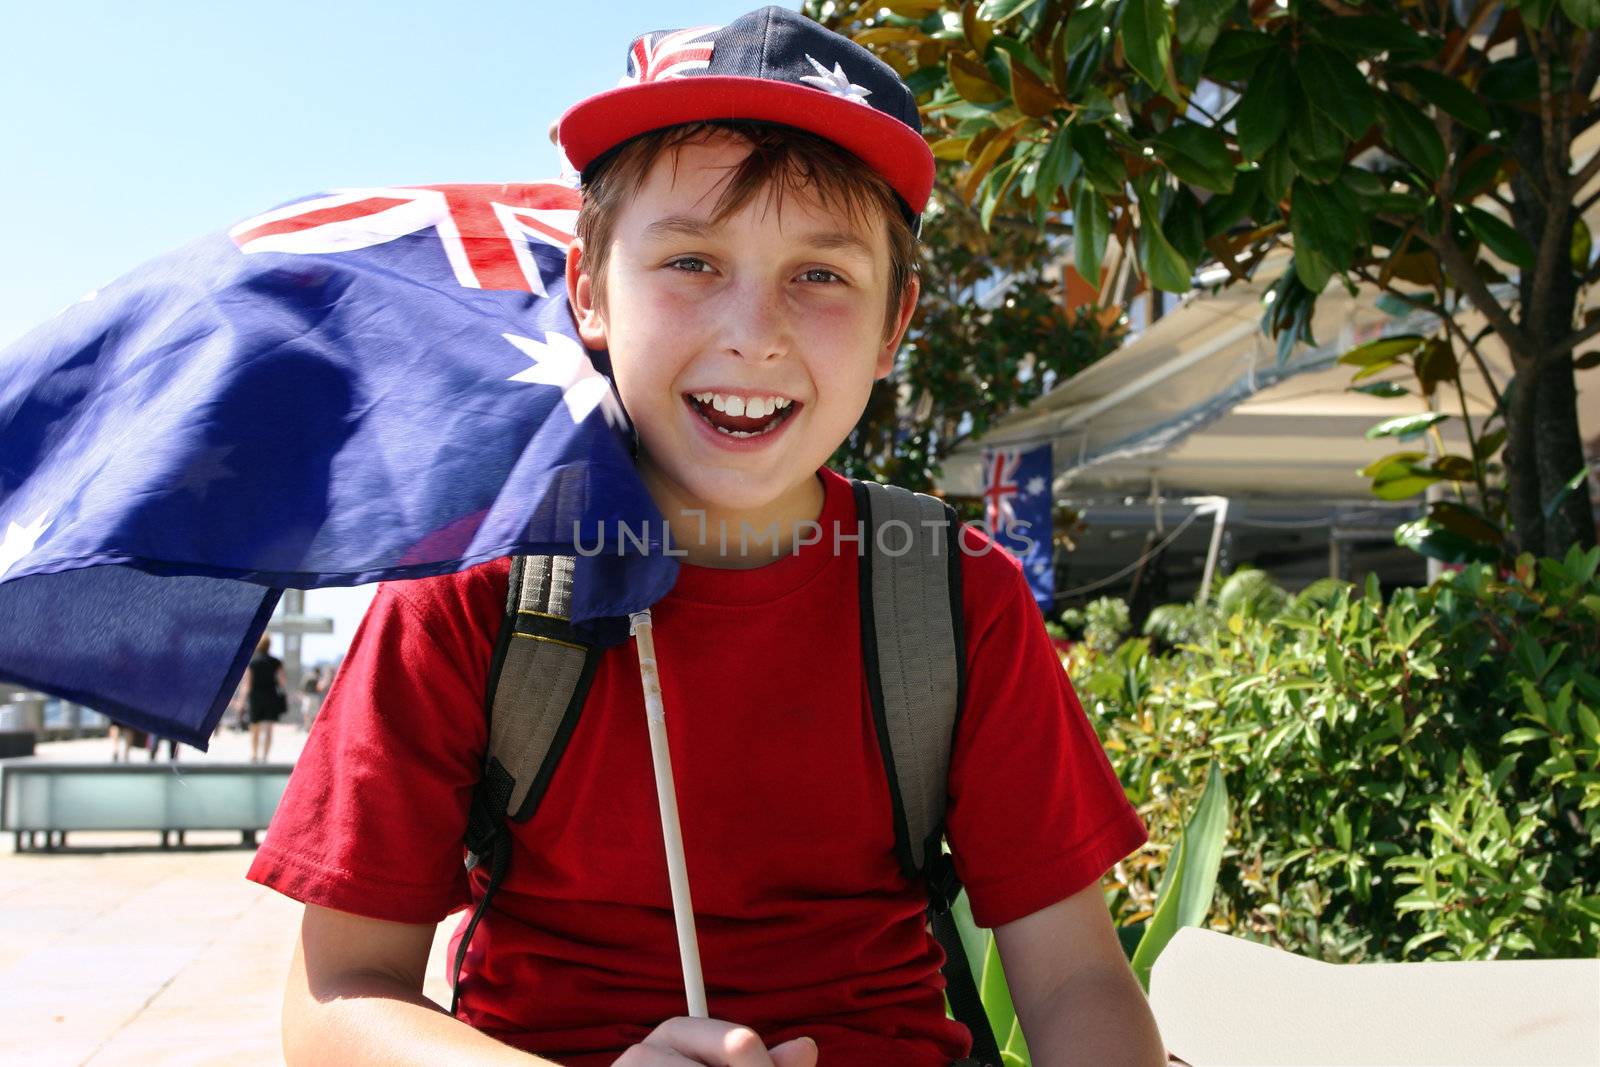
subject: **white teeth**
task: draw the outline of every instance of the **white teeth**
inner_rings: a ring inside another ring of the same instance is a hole
[[[764,418],[793,405],[790,399],[774,396],[746,397],[708,391],[688,394],[697,402],[711,406],[714,410],[738,417]]]

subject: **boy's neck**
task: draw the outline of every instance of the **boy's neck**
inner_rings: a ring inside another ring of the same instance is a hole
[[[730,569],[749,569],[766,565],[793,552],[798,534],[804,533],[804,524],[819,520],[826,496],[821,478],[814,473],[764,508],[747,510],[716,509],[699,502],[687,500],[646,461],[640,464],[642,478],[670,528],[673,549],[681,561],[692,565]]]

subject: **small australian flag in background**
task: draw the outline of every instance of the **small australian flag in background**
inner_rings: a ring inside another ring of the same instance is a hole
[[[983,457],[985,518],[991,536],[1020,560],[1037,603],[1047,615],[1053,610],[1054,592],[1052,489],[1053,467],[1051,444],[1047,443],[1028,450],[986,450]]]

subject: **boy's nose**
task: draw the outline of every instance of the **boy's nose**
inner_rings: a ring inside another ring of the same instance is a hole
[[[790,350],[790,320],[781,294],[750,286],[735,294],[731,302],[725,336],[725,348],[728,353],[747,362],[763,362],[782,357]]]

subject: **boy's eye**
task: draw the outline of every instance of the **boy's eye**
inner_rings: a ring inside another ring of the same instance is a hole
[[[806,271],[801,275],[802,279],[808,282],[823,283],[843,282],[843,278],[835,272],[824,268],[813,268]]]
[[[706,261],[697,257],[685,256],[673,260],[668,263],[669,267],[680,271],[692,273],[703,273],[709,271],[710,267]]]

